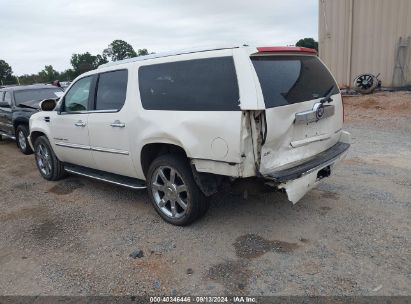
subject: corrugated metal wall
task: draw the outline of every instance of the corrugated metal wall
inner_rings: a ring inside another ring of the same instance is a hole
[[[381,74],[380,78],[384,87],[411,85],[411,39],[408,48],[403,48],[404,53],[400,55],[402,62],[397,62],[397,53],[400,36],[406,39],[411,36],[411,0],[319,0],[319,53],[321,58],[333,72],[340,86],[351,86],[354,78],[363,73]],[[404,66],[405,70],[401,71],[400,66]]]

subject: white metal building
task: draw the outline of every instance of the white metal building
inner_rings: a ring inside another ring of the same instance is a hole
[[[397,87],[411,85],[411,0],[319,0],[319,54],[321,58],[332,71],[341,87],[351,87],[355,77],[363,73],[380,74],[379,78],[385,87]]]

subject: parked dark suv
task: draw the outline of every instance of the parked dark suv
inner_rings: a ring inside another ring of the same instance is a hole
[[[14,139],[16,139],[17,145],[21,152],[25,154],[30,154],[33,152],[28,143],[27,138],[29,134],[29,119],[31,115],[39,110],[39,103],[45,99],[57,99],[62,95],[63,91],[61,88],[49,85],[32,85],[28,86],[18,86],[2,88],[0,90],[0,139],[3,137]]]

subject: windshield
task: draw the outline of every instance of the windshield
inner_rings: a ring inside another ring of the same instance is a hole
[[[30,101],[40,101],[46,99],[54,99],[59,97],[64,93],[58,88],[40,88],[42,89],[37,89],[19,90],[14,92],[14,96],[16,105],[17,106],[22,103],[24,103]]]
[[[324,97],[329,93],[332,95],[339,93],[338,87],[333,78],[327,69],[316,56],[292,56],[285,55],[283,56],[257,56],[251,57],[252,62],[256,71],[262,90],[266,107],[269,108],[287,105],[311,100]]]

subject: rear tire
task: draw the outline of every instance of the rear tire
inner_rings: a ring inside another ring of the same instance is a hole
[[[33,151],[30,146],[28,140],[29,130],[27,126],[25,125],[18,125],[16,129],[16,140],[17,146],[22,153],[26,155],[32,154],[34,152]]]
[[[36,165],[40,173],[45,180],[56,181],[62,179],[66,174],[64,167],[62,162],[58,160],[52,149],[50,144],[46,136],[41,136],[36,139],[34,144]]]
[[[198,219],[205,214],[209,206],[209,202],[196,184],[188,162],[186,158],[180,155],[174,154],[167,154],[158,157],[150,164],[147,176],[147,186],[150,199],[157,213],[166,221],[174,225],[181,226],[188,225]]]

